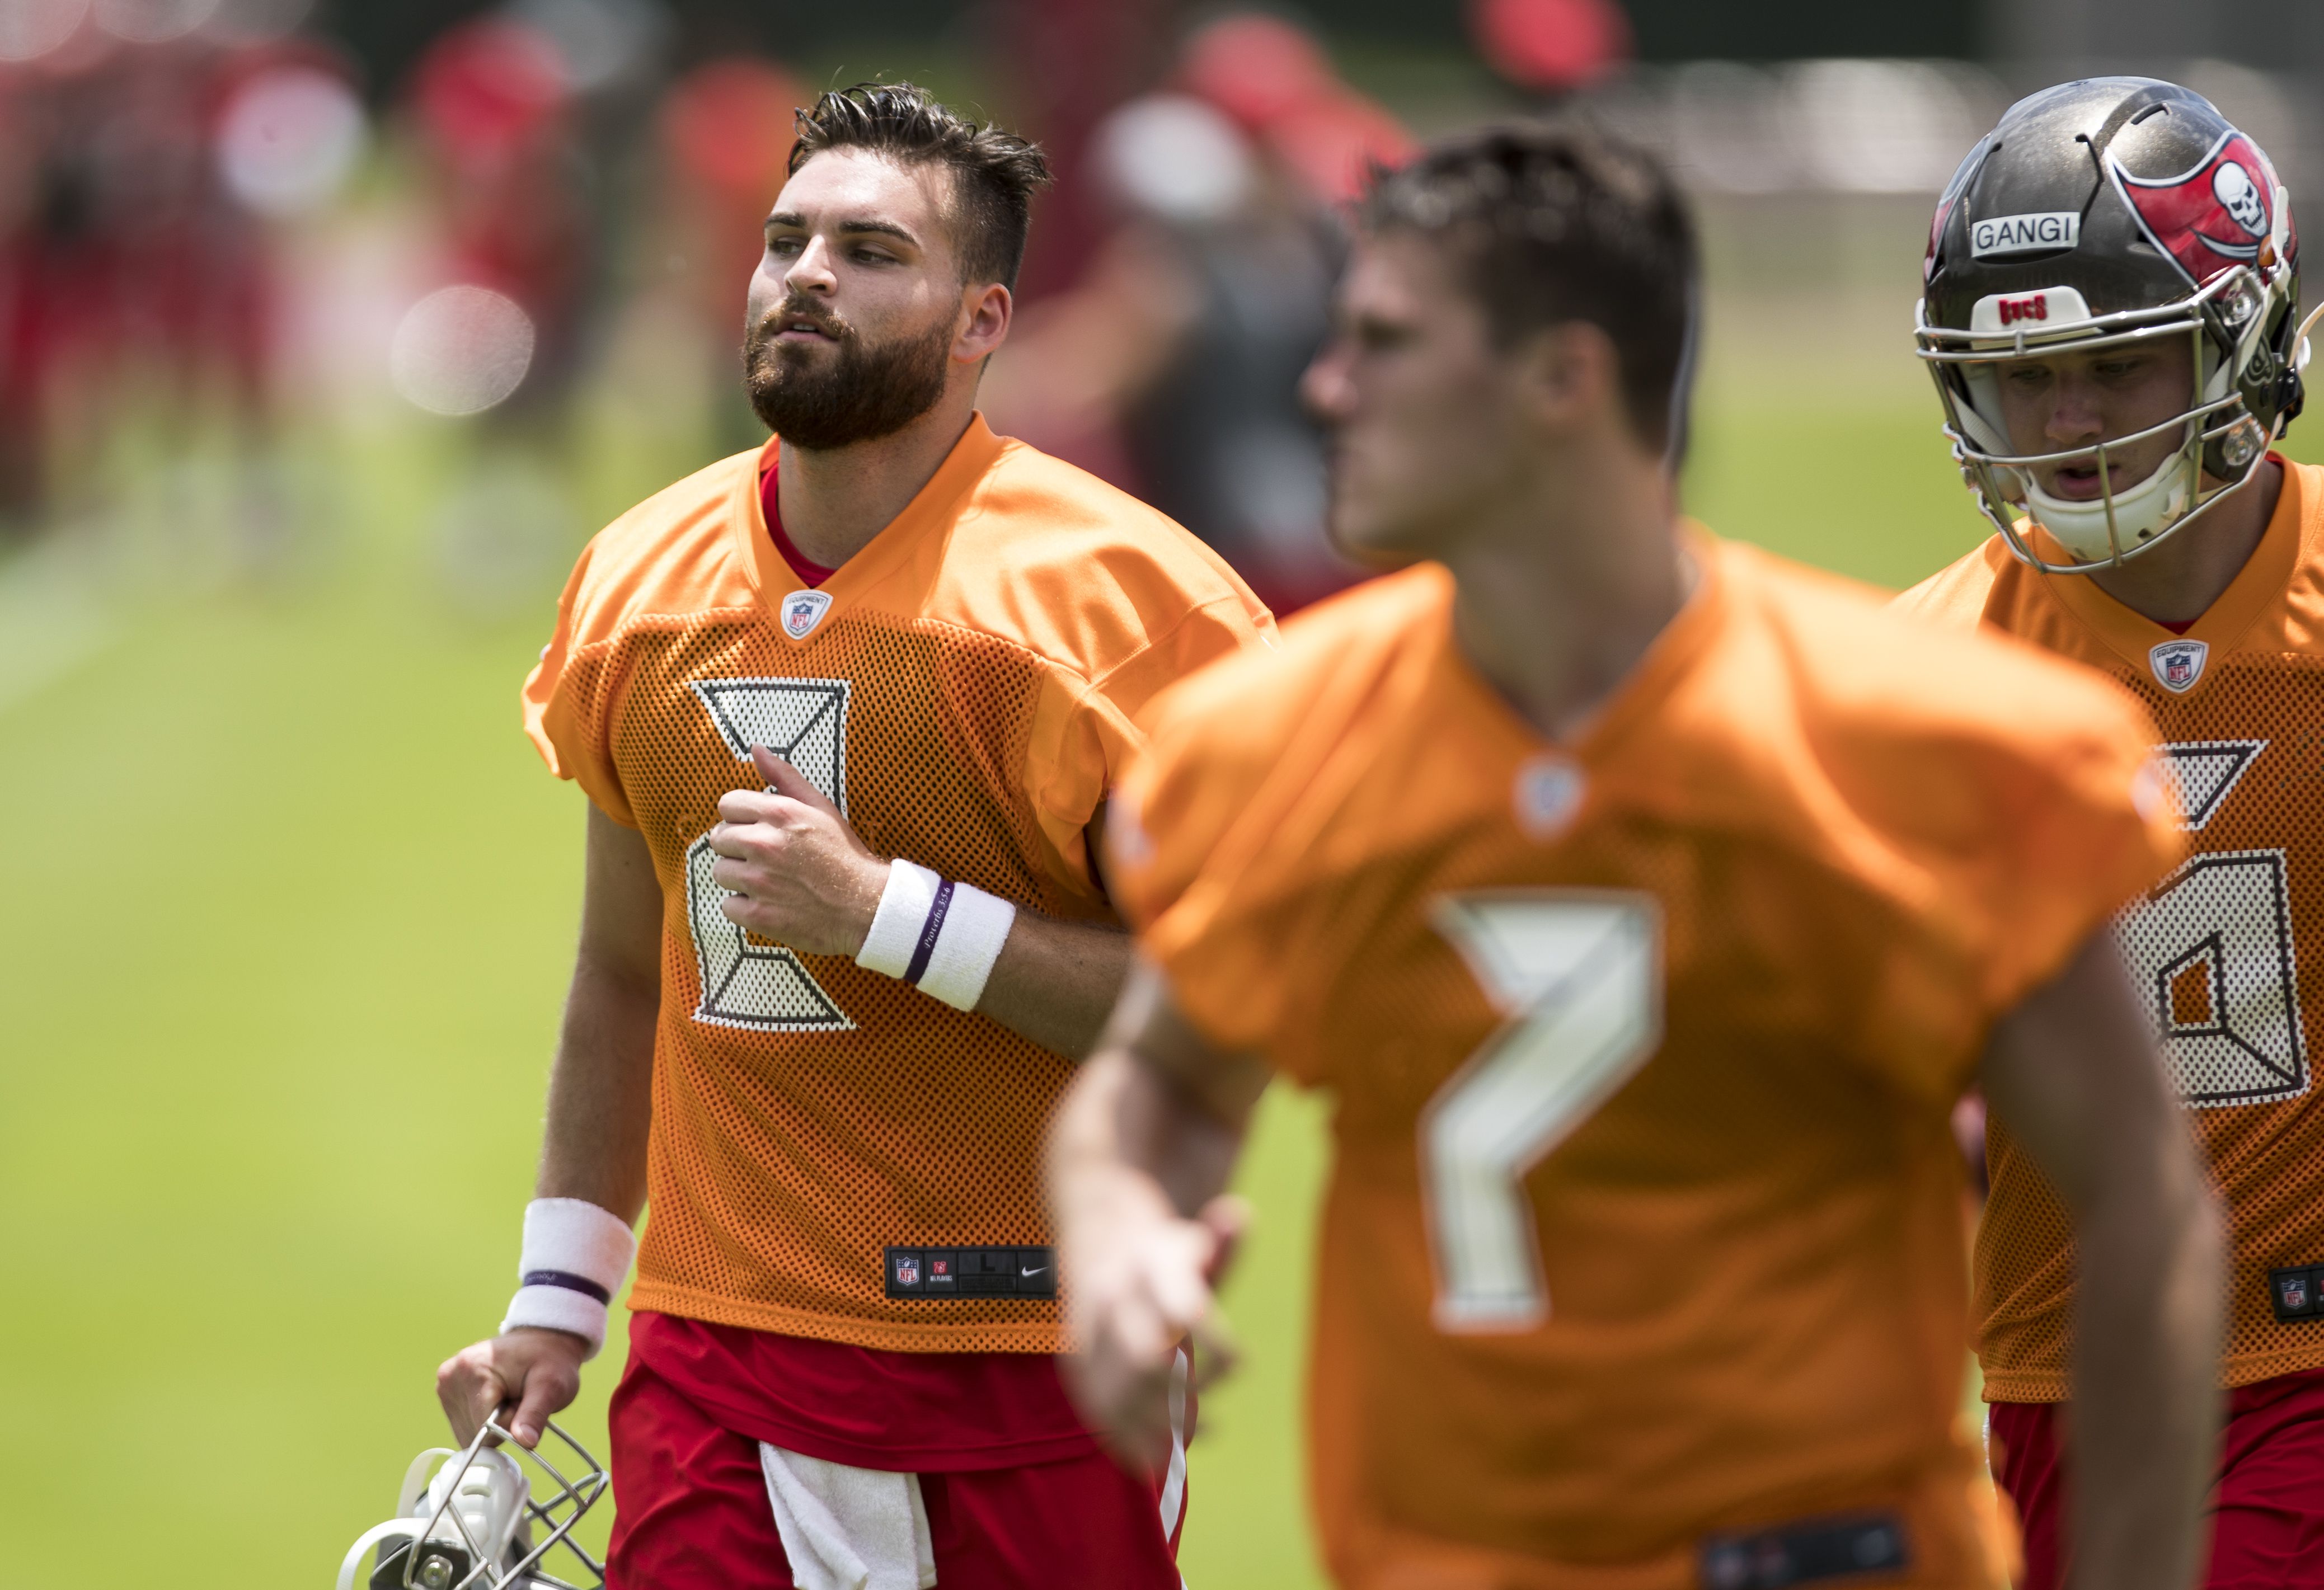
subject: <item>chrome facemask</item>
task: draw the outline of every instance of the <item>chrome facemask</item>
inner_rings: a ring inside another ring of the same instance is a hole
[[[2265,427],[2249,411],[2235,377],[2249,360],[2265,357],[2266,289],[2254,271],[2241,268],[2223,273],[2189,298],[2169,305],[2092,316],[2071,288],[1997,297],[2001,306],[2031,306],[2008,329],[2000,325],[1945,327],[1928,323],[1925,301],[1916,308],[1916,345],[1937,385],[1956,462],[1985,514],[2019,560],[2046,574],[2085,574],[2117,567],[2163,541],[2256,479],[2258,464],[2282,429],[2283,417]],[[1998,401],[1998,372],[2008,362],[2068,350],[2078,353],[2154,343],[2177,335],[2189,339],[2193,380],[2189,406],[2177,416],[2132,435],[2050,454],[2019,455],[2009,451]],[[2055,465],[2095,468],[2102,494],[2089,504],[2059,500],[2039,491],[2035,471]],[[2121,453],[2175,432],[2180,445],[2144,479],[2116,490],[2115,462]],[[2056,563],[2038,553],[2026,533],[2035,524],[2074,560]],[[2050,299],[2080,312],[2051,320],[2044,312]],[[2206,455],[2215,455],[2231,475],[2207,475]],[[2305,325],[2294,345],[2301,365],[2307,354]]]

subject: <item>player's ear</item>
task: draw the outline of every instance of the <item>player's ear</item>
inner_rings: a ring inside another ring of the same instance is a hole
[[[1546,429],[1564,432],[1587,423],[1609,406],[1618,409],[1620,396],[1618,352],[1605,330],[1587,321],[1567,321],[1529,332],[1512,353],[1520,403]]]
[[[964,320],[951,354],[954,360],[965,363],[980,362],[996,350],[1005,339],[1013,314],[1013,299],[1009,288],[996,281],[967,286],[963,292]]]

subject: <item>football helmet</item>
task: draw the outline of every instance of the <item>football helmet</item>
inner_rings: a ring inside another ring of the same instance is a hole
[[[337,1590],[355,1590],[364,1557],[375,1553],[374,1567],[362,1584],[365,1590],[603,1590],[604,1568],[572,1537],[572,1530],[610,1483],[605,1471],[591,1455],[553,1421],[543,1431],[542,1446],[554,1440],[575,1476],[569,1477],[540,1451],[519,1448],[495,1418],[464,1449],[431,1448],[414,1458],[404,1477],[393,1518],[365,1531],[348,1552],[337,1576]],[[551,1552],[560,1552],[559,1566],[583,1576],[576,1582],[554,1576],[543,1565]]]
[[[2298,244],[2287,195],[2265,153],[2198,93],[2158,79],[2111,76],[2063,84],[2019,101],[1968,155],[1941,196],[1932,224],[1916,322],[1917,350],[1935,378],[1957,463],[1981,508],[2019,558],[2048,574],[2114,567],[2163,541],[2255,479],[2262,458],[2301,406],[2308,325],[2297,326]],[[1999,400],[2009,361],[2183,338],[2191,345],[2192,384],[2185,407],[2172,418],[2135,434],[2060,452],[2019,455],[2010,445]],[[2118,486],[2110,465],[2124,449],[2167,438],[2177,445],[2144,480]],[[2036,471],[2052,467],[2096,468],[2099,497],[2078,501],[2046,492]],[[2028,535],[2038,525],[2047,548]]]

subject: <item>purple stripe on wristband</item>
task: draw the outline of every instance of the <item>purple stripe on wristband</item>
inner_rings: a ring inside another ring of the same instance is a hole
[[[540,1270],[522,1273],[520,1282],[525,1286],[543,1285],[565,1289],[586,1295],[601,1304],[609,1305],[611,1295],[608,1290],[584,1276],[558,1270]]]
[[[903,979],[908,985],[917,986],[928,967],[934,949],[938,940],[954,893],[954,882],[946,879],[940,882]]]

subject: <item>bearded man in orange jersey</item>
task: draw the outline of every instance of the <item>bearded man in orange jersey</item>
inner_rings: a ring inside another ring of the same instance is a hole
[[[464,1438],[497,1409],[528,1446],[574,1392],[632,1257],[631,1223],[651,1202],[633,1291],[630,1362],[611,1403],[615,1522],[607,1567],[616,1590],[1169,1586],[1185,1495],[1183,1397],[1139,1477],[1120,1471],[1078,1421],[1056,1377],[1057,1291],[1039,1192],[1040,1131],[1113,1004],[1132,956],[1092,864],[1106,795],[1136,740],[1130,718],[1162,685],[1270,634],[1270,618],[1219,559],[1174,524],[1089,476],[990,432],[973,407],[982,364],[1004,339],[1040,155],[899,85],[827,94],[807,115],[751,290],[745,362],[752,402],[777,438],[676,484],[613,523],[585,552],[524,702],[534,740],[590,797],[581,948],[551,1082],[538,1198],[527,1211],[519,1291],[499,1334],[445,1365],[438,1393]]]
[[[2308,1038],[2324,1017],[2316,968],[2324,951],[2324,794],[2318,781],[2318,730],[2324,725],[2324,473],[2270,450],[2301,401],[2297,240],[2287,196],[2264,152],[2199,95],[2163,81],[2116,78],[2065,84],[2020,102],[1973,151],[1942,198],[1931,233],[1918,336],[1942,397],[1963,472],[1999,534],[1900,600],[1902,609],[1967,628],[1993,626],[2107,672],[2153,712],[2194,854],[2121,916],[2117,934],[2228,1213],[2232,1248],[2222,1381],[2230,1402],[2214,1491],[2208,1584],[2222,1590],[2324,1585],[2324,1108],[2313,1090]],[[1992,1190],[1978,1240],[1975,1306],[1995,1467],[2025,1523],[2028,1590],[2065,1582],[2069,1515],[2108,1502],[2082,1450],[2067,1465],[2058,1415],[2066,1403],[2076,1263],[2071,1225],[2006,1111],[1987,1132]]]
[[[1581,1590],[1878,1584],[1984,1590],[2006,1557],[1958,1411],[1967,1297],[1950,1107],[1978,1080],[2066,1195],[2085,1254],[2076,1438],[2095,1500],[2077,1519],[2087,1585],[2183,1590],[2212,1436],[2218,1227],[2109,926],[2115,910],[2170,869],[2181,847],[2137,710],[2098,678],[2010,642],[1897,622],[1877,594],[1714,538],[1676,514],[1673,477],[1695,253],[1682,199],[1648,159],[1582,130],[1514,125],[1442,142],[1370,194],[1333,341],[1307,374],[1308,400],[1333,427],[1333,527],[1344,546],[1402,570],[1300,615],[1273,654],[1230,659],[1164,693],[1110,823],[1111,877],[1148,959],[1059,1115],[1051,1173],[1084,1411],[1137,1450],[1160,1424],[1177,1343],[1213,1333],[1212,1285],[1237,1217],[1220,1199],[1254,1102],[1274,1071],[1333,1092],[1336,1156],[1321,1238],[1311,1417],[1316,1507],[1333,1572],[1344,1585]]]

